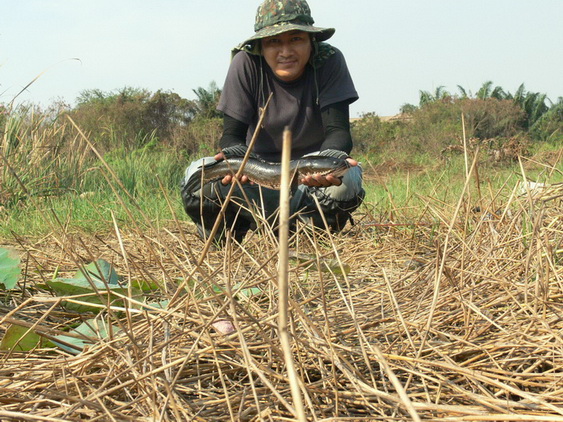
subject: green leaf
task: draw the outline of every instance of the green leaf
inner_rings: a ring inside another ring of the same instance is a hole
[[[65,297],[76,296],[76,300],[89,303],[101,305],[105,305],[109,302],[112,306],[124,306],[123,300],[116,295],[129,296],[129,289],[118,284],[118,275],[110,264],[102,258],[92,263],[89,264],[82,269],[78,270],[74,278],[58,278],[46,282],[47,286],[54,291],[57,296]],[[63,305],[68,311],[83,312],[100,312],[103,308],[82,304],[78,304],[67,301],[63,301]],[[142,290],[132,283],[131,292],[133,297],[138,298],[142,295]]]
[[[150,291],[157,290],[161,287],[157,283],[153,281],[139,280],[132,280],[131,282],[131,286],[136,289],[140,290],[144,292],[148,292]]]
[[[92,280],[92,283],[86,279],[68,278],[57,278],[57,279],[46,281],[46,284],[55,292],[57,296],[66,296],[88,294],[94,291],[107,291],[105,284],[103,282]]]
[[[26,327],[15,325],[10,325],[6,331],[0,343],[0,350],[29,351],[39,347],[43,347],[48,341],[33,331],[31,331]]]
[[[148,303],[146,304],[147,306],[142,308],[150,311],[153,309],[150,309],[152,308],[163,309],[167,309],[169,305],[170,300],[163,300],[161,301],[152,303]],[[149,305],[151,307],[149,309]]]
[[[328,262],[324,262],[323,269],[324,272],[329,272],[338,275],[347,275],[349,274],[351,269],[349,264],[342,264],[342,266],[341,266],[339,261],[335,259],[333,259]]]
[[[249,288],[244,288],[239,291],[238,294],[248,298],[262,293],[261,289],[257,287],[253,287]],[[235,291],[241,287],[241,283],[237,283],[237,284],[233,286],[233,290],[235,290]]]
[[[75,279],[87,279],[89,275],[90,278],[104,282],[105,282],[111,285],[117,285],[119,277],[111,264],[106,261],[102,259],[98,259],[84,267],[84,269],[79,269],[75,276]]]
[[[14,251],[3,248],[0,248],[0,284],[4,285],[5,289],[13,289],[16,285],[20,277],[21,272],[20,263],[20,259]]]
[[[85,337],[83,338],[77,338],[63,335],[57,336],[53,342],[56,346],[72,354],[78,354],[83,351],[86,347],[94,344],[102,339],[108,338],[110,330],[114,335],[120,331],[119,327],[112,325],[108,325],[105,320],[93,319],[89,319],[70,332],[74,334],[78,334]]]
[[[128,288],[111,285],[109,285],[109,293],[103,282],[99,281],[94,281],[92,286],[87,280],[81,279],[58,279],[45,282],[55,292],[57,296],[66,297],[78,296],[75,300],[101,305],[107,305],[109,296],[109,303],[114,306],[124,306],[123,300],[114,293],[117,293],[127,297],[129,293]],[[62,305],[69,311],[82,312],[100,312],[103,308],[74,303],[67,301],[63,301]],[[143,294],[139,289],[131,288],[133,298],[138,298]]]

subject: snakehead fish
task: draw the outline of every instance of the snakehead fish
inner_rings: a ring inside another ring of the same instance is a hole
[[[291,175],[299,181],[304,177],[311,174],[331,175],[337,177],[343,176],[351,166],[346,159],[328,157],[324,156],[310,156],[299,159],[290,161],[290,167]],[[240,168],[243,161],[243,157],[233,157],[228,159],[211,163],[205,165],[193,174],[188,181],[184,189],[188,192],[194,192],[200,186],[209,182],[221,179],[227,175],[233,175],[237,173]],[[246,175],[250,181],[267,188],[279,190],[281,181],[281,163],[274,163],[254,158],[250,158],[247,162],[244,168],[243,175]]]

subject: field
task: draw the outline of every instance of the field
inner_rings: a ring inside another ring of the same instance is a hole
[[[289,328],[296,375],[303,398],[303,411],[310,420],[563,420],[562,391],[562,275],[563,191],[558,184],[522,195],[518,185],[479,198],[481,210],[471,206],[468,178],[467,190],[455,204],[428,199],[416,219],[411,210],[408,222],[397,209],[395,222],[376,219],[367,203],[356,215],[356,224],[335,237],[301,228],[291,245]],[[99,324],[112,325],[114,331],[77,354],[55,348],[18,352],[17,348],[2,354],[0,416],[20,420],[290,420],[297,415],[279,335],[277,270],[279,247],[271,233],[252,233],[242,245],[233,245],[201,255],[204,245],[181,215],[160,228],[145,220],[123,232],[117,223],[113,232],[89,235],[58,231],[34,240],[18,237],[25,275],[22,288],[3,297],[2,328],[14,323],[52,338],[68,330],[69,322],[79,323],[86,315],[61,308],[62,299],[38,287],[55,275],[69,277],[76,268],[101,258],[113,264],[124,283],[139,279],[157,287],[141,298],[152,306],[140,306],[138,297],[113,306],[99,305],[103,312],[86,314]],[[153,304],[168,300],[165,310]]]
[[[197,237],[195,226],[183,215],[176,186],[185,157],[175,171],[175,158],[146,139],[132,151],[105,151],[76,125],[12,137],[9,127],[4,135],[0,221],[0,281],[6,288],[0,291],[0,419],[39,421],[271,421],[294,420],[329,421],[563,421],[563,192],[560,144],[538,144],[526,155],[516,147],[506,163],[491,162],[493,142],[447,148],[439,145],[433,161],[423,155],[406,157],[396,144],[405,133],[400,132],[385,155],[362,149],[367,199],[354,215],[354,223],[336,235],[302,225],[285,246],[267,226],[249,234],[240,245],[230,238],[223,249],[210,246]],[[356,135],[389,132],[391,128],[368,116],[371,125],[357,127]],[[64,132],[64,142],[57,146],[52,140]],[[285,296],[284,273],[287,277],[289,296]],[[285,255],[289,260],[287,273],[283,272]],[[28,152],[22,138],[34,145]],[[10,274],[18,266],[17,282]]]

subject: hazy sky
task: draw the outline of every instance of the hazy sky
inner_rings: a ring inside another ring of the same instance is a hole
[[[0,0],[0,102],[9,103],[17,93],[37,76],[42,75],[17,99],[46,105],[61,98],[72,105],[82,90],[97,89],[108,92],[125,87],[172,91],[186,98],[196,98],[192,90],[201,87],[208,88],[212,80],[222,87],[230,59],[230,49],[253,33],[254,15],[261,0]],[[419,90],[433,91],[439,86],[457,94],[459,85],[474,93],[488,80],[513,93],[522,82],[528,91],[545,93],[553,102],[563,95],[563,0],[386,0],[308,0],[317,26],[337,28],[330,42],[343,51],[361,99],[350,107],[353,117],[369,111],[383,116],[396,114],[404,103],[418,104]]]

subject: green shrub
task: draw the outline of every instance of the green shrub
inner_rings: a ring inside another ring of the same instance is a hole
[[[432,152],[439,152],[449,145],[456,143],[463,133],[462,114],[464,118],[466,138],[474,138],[482,140],[498,137],[511,138],[521,131],[524,116],[523,112],[514,102],[507,100],[499,100],[495,98],[481,99],[464,98],[460,99],[450,99],[429,103],[417,110],[412,115],[413,119],[410,136],[417,150],[424,150]]]
[[[158,91],[153,95],[147,90],[124,88],[114,93],[105,93],[98,90],[84,91],[78,99],[78,104],[69,114],[76,123],[88,136],[100,152],[104,153],[114,148],[124,148],[128,150],[134,150],[141,147],[155,136],[161,140],[168,139],[177,127],[186,127],[196,115],[197,107],[194,102],[182,98],[174,93]]]
[[[563,98],[560,98],[559,102],[555,104],[534,123],[530,129],[530,135],[534,140],[543,142],[556,143],[563,141]]]
[[[160,191],[159,180],[167,188],[173,190],[178,188],[180,180],[187,164],[186,158],[166,148],[159,147],[149,148],[145,147],[131,152],[116,150],[106,153],[104,160],[111,168],[125,189],[133,196],[150,196]],[[99,172],[107,173],[106,167],[99,163],[98,168],[98,174],[92,173],[85,177],[83,190],[90,191],[108,190],[105,179]],[[109,182],[116,185],[115,181]]]
[[[363,114],[361,118],[351,123],[351,131],[354,142],[354,153],[365,155],[376,155],[381,151],[392,147],[398,135],[400,134],[403,123],[399,121],[387,122],[382,121],[380,117],[372,113]]]
[[[221,118],[210,118],[196,117],[188,126],[176,128],[171,135],[168,145],[179,153],[193,158],[201,156],[206,156],[215,155],[219,149],[219,142],[222,132],[223,126],[223,122]]]

